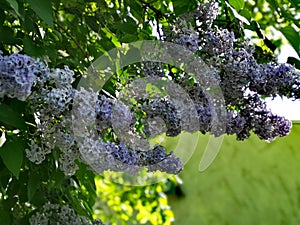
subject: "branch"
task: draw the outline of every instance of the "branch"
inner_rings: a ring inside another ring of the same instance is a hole
[[[80,50],[86,59],[90,58],[89,57],[88,53],[84,50],[76,38],[65,28],[57,22],[54,23],[58,26],[59,30],[60,29],[68,36],[69,36],[76,45]]]
[[[141,3],[145,6],[150,9],[155,13],[158,18],[163,18],[163,14],[149,3],[145,2],[144,0],[140,0]]]

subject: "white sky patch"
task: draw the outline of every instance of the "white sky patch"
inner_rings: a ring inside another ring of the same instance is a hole
[[[300,120],[300,100],[297,100],[293,101],[290,99],[285,98],[287,97],[279,98],[281,97],[277,97],[273,100],[270,98],[266,99],[268,109],[269,107],[273,113],[280,116],[284,116],[286,118],[290,120]]]

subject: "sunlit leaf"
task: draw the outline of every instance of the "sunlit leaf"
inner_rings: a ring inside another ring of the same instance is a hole
[[[235,8],[235,10],[239,11],[241,9],[244,7],[244,0],[230,0],[228,1],[231,6]]]
[[[294,28],[290,26],[286,26],[286,27],[280,29],[280,30],[282,33],[291,44],[299,56],[300,56],[300,36],[299,32],[297,32]]]

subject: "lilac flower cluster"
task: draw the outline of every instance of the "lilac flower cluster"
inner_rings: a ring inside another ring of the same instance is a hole
[[[225,100],[228,113],[226,124],[226,134],[237,134],[237,139],[242,140],[249,137],[251,129],[260,138],[269,141],[273,140],[278,136],[284,136],[289,133],[291,126],[291,122],[282,117],[275,115],[269,111],[260,96],[273,96],[280,95],[295,99],[300,97],[300,73],[295,68],[288,64],[278,64],[274,62],[259,64],[254,57],[254,48],[245,41],[237,39],[232,31],[217,26],[214,22],[217,17],[219,10],[218,4],[212,1],[200,5],[194,12],[179,19],[172,28],[167,28],[165,40],[183,45],[195,52],[213,69],[220,78],[220,85],[222,89]],[[212,109],[201,89],[201,86],[197,84],[190,85],[175,77],[178,82],[181,83],[192,99],[194,100],[198,115],[200,126],[200,131],[205,132],[210,131],[211,115]],[[194,19],[193,23],[189,23],[192,17]],[[195,28],[192,24],[196,24]],[[247,95],[244,93],[252,93]]]
[[[14,54],[7,56],[2,56],[2,52],[0,50],[0,98],[7,96],[11,98],[16,98],[24,102],[31,93],[31,89],[34,84],[36,80],[37,75],[44,76],[43,71],[40,70],[40,67],[44,68],[44,64],[39,61],[37,61],[30,57],[26,55],[18,54]]]
[[[74,81],[74,72],[66,66],[64,69],[55,69],[49,70],[46,77],[38,78],[36,82],[36,87],[30,97],[30,102],[32,110],[39,115],[39,120],[47,120],[61,115],[65,111],[67,107],[71,102],[74,91],[72,85]]]
[[[33,139],[40,141],[36,144],[32,139],[31,143],[26,150],[26,154],[29,160],[35,163],[41,163],[45,158],[47,154],[51,153],[54,148],[58,147],[61,153],[59,161],[61,170],[67,175],[73,175],[78,168],[74,161],[80,155],[73,138],[72,134],[65,132],[70,130],[70,123],[66,125],[61,122],[66,122],[70,116],[68,112],[72,102],[75,90],[73,89],[72,84],[74,81],[74,72],[65,66],[65,69],[43,69],[45,76],[36,76],[36,80],[34,85],[32,88],[32,92],[28,99],[31,111],[35,116],[37,126],[37,130]]]
[[[257,94],[253,94],[255,95],[250,95],[246,96],[243,100],[244,106],[240,110],[239,115],[244,118],[243,127],[237,134],[238,140],[244,140],[250,136],[250,130],[252,130],[258,137],[267,141],[273,141],[277,136],[281,137],[287,135],[290,131],[291,126],[292,126],[291,122],[283,117],[278,116],[273,114],[266,109],[266,105]]]
[[[143,104],[143,109],[146,113],[148,120],[157,116],[161,116],[164,121],[166,125],[166,135],[169,136],[177,136],[181,131],[181,123],[180,118],[177,114],[177,110],[173,104],[172,105],[169,99],[165,97],[166,98],[154,98],[150,100],[149,100]],[[146,128],[145,133],[147,134],[149,133]]]
[[[55,140],[52,140],[56,130],[54,120],[56,116],[60,116],[65,109],[71,98],[72,87],[71,84],[74,80],[73,76],[74,72],[70,70],[66,67],[64,70],[58,69],[50,71],[47,65],[41,61],[32,58],[26,55],[18,54],[14,54],[7,56],[2,56],[2,52],[0,52],[0,98],[6,96],[12,98],[16,98],[22,101],[29,100],[32,111],[36,115],[38,131],[28,143],[28,147],[25,151],[29,160],[39,165],[45,159],[46,155],[50,153],[55,146]]]
[[[141,64],[142,70],[144,75],[148,77],[162,77],[164,76],[164,72],[162,67],[162,63],[156,62],[142,62]]]
[[[146,151],[137,151],[133,149],[128,149],[125,145],[121,143],[117,144],[112,142],[105,142],[98,139],[94,137],[95,138],[86,138],[80,146],[80,150],[83,160],[97,173],[101,173],[107,170],[118,172],[126,172],[131,175],[135,175],[139,172],[141,168],[147,168],[149,172],[153,172],[158,170],[162,172],[166,172],[170,174],[177,174],[182,170],[183,166],[179,158],[176,157],[172,152],[168,154],[165,149],[161,146],[156,146],[154,149]]]
[[[99,220],[89,221],[86,217],[77,215],[77,213],[71,208],[67,205],[62,206],[58,204],[53,204],[48,202],[44,205],[43,206],[41,211],[37,212],[30,217],[29,221],[30,225],[49,225],[54,224],[75,225],[104,225],[104,223]]]
[[[45,160],[47,154],[51,153],[51,149],[46,146],[42,145],[39,145],[33,140],[32,139],[28,145],[29,148],[25,149],[26,155],[29,160],[37,164],[43,163],[41,162]]]
[[[99,99],[96,105],[96,116],[97,128],[102,129],[100,130],[105,130],[110,127],[112,126],[111,120],[112,118],[112,108],[114,103],[113,99],[107,98],[104,94],[103,96],[102,94],[101,99]]]

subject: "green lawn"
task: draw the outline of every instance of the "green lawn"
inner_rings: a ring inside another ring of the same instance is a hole
[[[270,144],[260,140],[253,134],[249,140],[241,142],[236,141],[234,136],[226,136],[223,143],[219,154],[211,166],[203,172],[199,172],[198,168],[202,153],[209,136],[200,136],[197,150],[186,165],[184,170],[180,175],[183,181],[182,189],[184,193],[184,197],[169,196],[169,200],[175,215],[176,220],[175,225],[252,225],[256,224],[271,225],[296,225],[300,224],[300,136],[300,124],[294,123],[292,131],[289,136],[282,138],[278,138]]]

